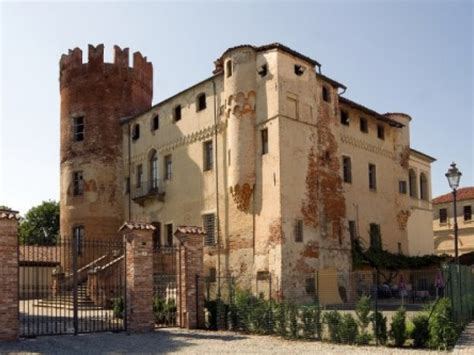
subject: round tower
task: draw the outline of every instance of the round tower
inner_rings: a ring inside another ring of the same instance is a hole
[[[60,231],[62,236],[68,238],[75,234],[82,240],[110,240],[119,238],[118,229],[124,220],[122,203],[124,183],[122,156],[122,130],[120,124],[121,118],[137,114],[151,107],[152,95],[152,65],[137,51],[133,56],[133,67],[129,67],[129,50],[114,46],[114,63],[104,63],[104,45],[88,46],[88,62],[82,63],[82,50],[77,48],[62,56],[60,62],[60,87],[61,103],[60,126]]]
[[[229,167],[229,190],[233,197],[238,209],[245,212],[249,210],[250,199],[253,192],[255,181],[256,132],[256,92],[257,88],[256,75],[256,51],[250,46],[242,46],[228,51],[221,57],[224,69],[224,89],[226,101],[226,112],[228,128],[228,141],[230,166]]]

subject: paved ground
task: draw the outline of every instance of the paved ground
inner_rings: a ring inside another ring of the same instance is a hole
[[[22,340],[16,342],[0,343],[0,353],[58,353],[62,354],[79,353],[85,353],[89,354],[100,353],[171,353],[220,354],[226,353],[255,354],[267,353],[276,354],[310,354],[318,352],[325,354],[402,354],[436,354],[436,352],[378,347],[356,347],[317,342],[283,340],[276,337],[242,335],[229,332],[192,331],[176,329],[161,329],[153,333],[137,335],[127,335],[123,333],[108,333],[73,336],[53,336]]]
[[[456,345],[454,349],[453,353],[457,355],[460,354],[474,354],[474,322],[471,322],[466,328],[463,332]]]

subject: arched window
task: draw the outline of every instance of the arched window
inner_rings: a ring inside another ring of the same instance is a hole
[[[411,169],[409,171],[409,188],[410,196],[416,198],[418,197],[417,188],[417,182],[415,170]]]
[[[158,156],[156,150],[152,150],[150,153],[149,165],[150,179],[150,189],[154,190],[158,188]]]
[[[429,199],[428,186],[428,181],[425,174],[421,172],[420,177],[420,198],[423,200],[427,200]]]

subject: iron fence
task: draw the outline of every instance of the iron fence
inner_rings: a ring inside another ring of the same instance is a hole
[[[153,309],[155,317],[155,324],[159,327],[173,327],[177,325],[177,314],[178,280],[177,281],[178,273],[177,266],[178,250],[178,246],[158,246],[154,251],[153,259],[154,277],[154,286]]]

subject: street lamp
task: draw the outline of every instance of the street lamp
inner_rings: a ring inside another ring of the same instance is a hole
[[[457,191],[462,173],[458,170],[454,162],[450,165],[451,167],[445,175],[447,177],[449,185],[452,190],[453,196],[454,222],[454,230],[455,252],[455,261],[457,265],[459,265],[458,244],[458,235],[457,212],[457,204],[456,206]]]

